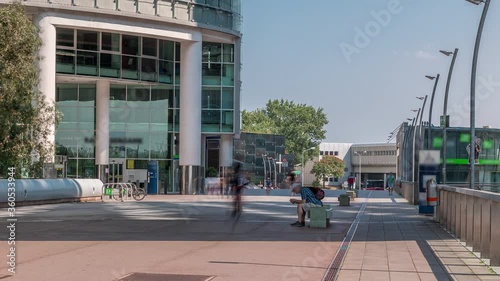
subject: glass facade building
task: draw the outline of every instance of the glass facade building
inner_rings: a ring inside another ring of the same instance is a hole
[[[270,178],[273,183],[276,178],[278,184],[284,181],[287,175],[294,169],[295,165],[293,155],[286,154],[285,143],[285,137],[281,135],[242,133],[239,139],[234,139],[234,156],[236,160],[244,163],[244,169],[253,182],[258,183],[264,183],[266,178]]]
[[[39,8],[36,0],[26,0],[23,5],[29,6],[33,21],[39,26],[42,43],[40,54],[40,91],[44,93],[48,102],[54,102],[61,117],[53,132],[55,155],[66,156],[65,170],[68,177],[81,178],[99,178],[105,181],[138,181],[144,184],[149,178],[148,164],[158,163],[159,188],[152,193],[190,193],[208,163],[217,163],[220,167],[231,166],[233,157],[232,137],[240,131],[240,8],[240,0],[152,1],[104,0],[93,1],[79,0],[67,0],[48,2],[47,7]],[[211,159],[207,159],[207,142],[209,138],[212,147],[218,141],[219,155],[210,153]]]
[[[416,128],[415,145],[415,155],[418,155],[418,151],[422,149],[437,150],[441,151],[441,171],[444,160],[443,153],[443,147],[446,145],[446,178],[447,184],[469,184],[469,156],[470,132],[469,128],[447,128],[447,139],[446,144],[443,141],[443,128],[432,127],[430,131],[431,135],[429,144],[428,136],[429,130],[425,125],[422,129],[422,134],[419,138],[420,127],[407,126],[407,124],[402,126],[397,139],[400,151],[398,161],[400,174],[405,181],[411,181],[413,165],[412,157],[413,151],[413,133]],[[478,160],[476,166],[476,182],[488,185],[500,185],[500,129],[484,128],[476,128],[476,141],[479,149]],[[415,166],[418,166],[418,159],[415,159]]]

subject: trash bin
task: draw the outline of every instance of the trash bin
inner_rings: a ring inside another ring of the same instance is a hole
[[[338,197],[339,205],[342,206],[350,206],[350,196],[346,194],[343,194]]]

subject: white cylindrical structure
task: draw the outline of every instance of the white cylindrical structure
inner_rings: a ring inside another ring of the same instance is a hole
[[[55,26],[51,24],[49,19],[42,13],[37,20],[38,26],[40,30],[40,36],[42,44],[39,50],[40,59],[39,62],[39,67],[40,71],[39,78],[40,78],[39,87],[40,92],[44,95],[46,103],[50,106],[55,105],[56,99],[56,30]],[[55,145],[55,124],[50,127],[50,132],[47,145],[53,149]],[[54,162],[54,155],[49,155],[52,159],[48,162]]]
[[[110,84],[109,80],[98,80],[96,84],[96,124],[95,159],[95,165],[109,165],[109,144],[110,140],[109,131],[109,118]]]
[[[181,42],[181,71],[180,94],[180,128],[179,133],[180,137],[179,144],[179,161],[181,166],[201,166],[201,110],[202,58],[202,42]]]
[[[187,41],[181,43],[181,61],[180,96],[180,109],[179,152],[179,164],[181,167],[181,194],[195,194],[202,193],[204,174],[204,170],[201,164],[201,120],[202,66],[202,41]]]
[[[222,167],[227,167],[232,166],[233,160],[233,136],[231,135],[221,135],[220,139],[219,154],[220,164],[218,164]]]

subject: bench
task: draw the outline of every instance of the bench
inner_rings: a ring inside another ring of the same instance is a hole
[[[354,198],[355,200],[357,193],[356,195],[355,191],[346,191],[346,195],[349,195],[352,201],[354,201]]]
[[[310,220],[310,227],[322,228],[326,228],[329,224],[330,223],[330,219],[333,213],[333,209],[332,206],[328,205],[322,205],[324,206],[312,207],[310,208],[308,212],[308,217]]]

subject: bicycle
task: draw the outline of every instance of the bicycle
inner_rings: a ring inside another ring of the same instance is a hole
[[[137,201],[140,201],[144,199],[146,195],[146,193],[144,189],[136,186],[135,184],[131,183],[126,183],[127,188],[124,188],[122,184],[118,185],[118,187],[114,187],[113,190],[113,198],[118,201],[123,201],[123,196],[132,197]],[[114,190],[118,189],[118,191],[117,192]]]

